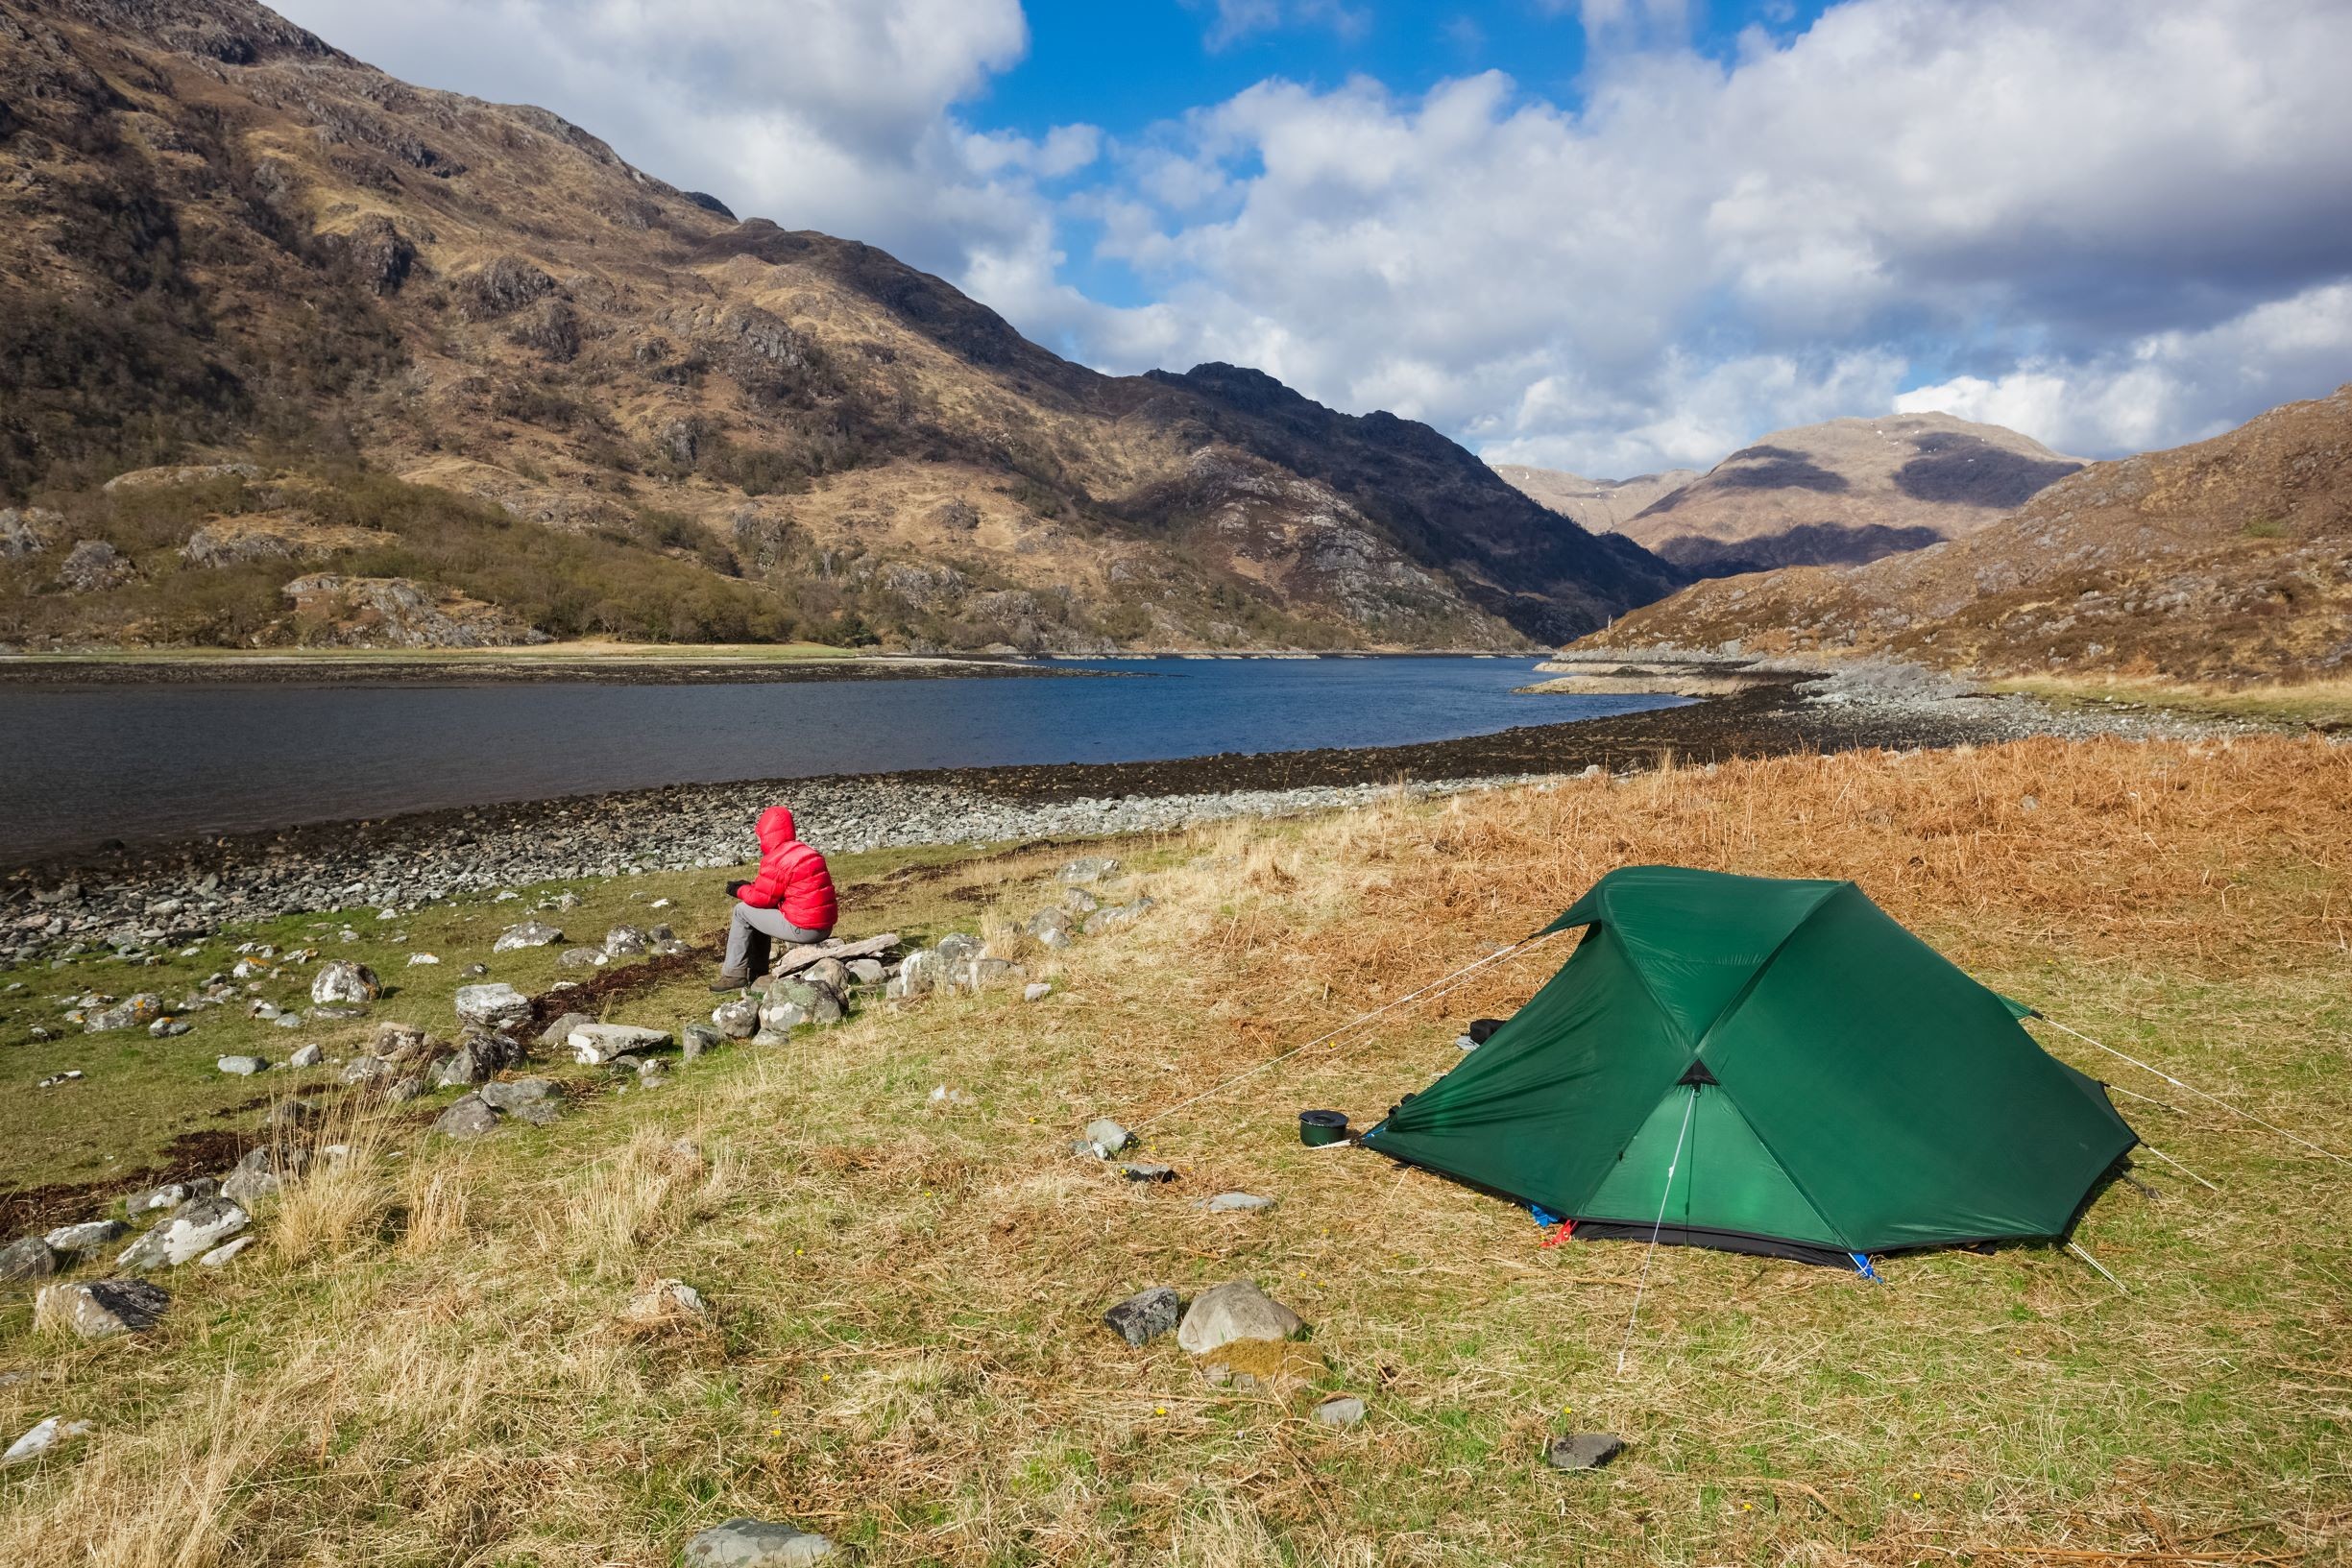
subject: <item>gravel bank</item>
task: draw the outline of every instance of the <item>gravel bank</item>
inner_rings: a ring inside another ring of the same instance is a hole
[[[1414,746],[1218,756],[1166,761],[988,769],[705,785],[474,808],[371,822],[313,825],[182,845],[143,847],[12,872],[0,886],[0,964],[16,964],[89,948],[128,949],[184,942],[232,924],[287,913],[358,906],[400,908],[550,880],[740,864],[755,855],[750,826],[758,808],[779,798],[792,805],[809,841],[834,853],[901,845],[1072,839],[1167,831],[1220,818],[1310,812],[1359,804],[1401,784],[1421,795],[1480,788],[1601,767],[1616,773],[1653,765],[1665,753],[1689,761],[1802,751],[1989,743],[2035,735],[2199,737],[2256,730],[2253,724],[2200,721],[2154,711],[2058,709],[2023,697],[1976,696],[1942,677],[1863,666],[1828,675],[1791,671],[1744,693],[1682,707]]]

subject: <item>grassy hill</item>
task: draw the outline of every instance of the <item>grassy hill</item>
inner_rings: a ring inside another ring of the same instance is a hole
[[[0,1287],[0,1433],[59,1413],[96,1430],[1,1482],[0,1559],[14,1563],[667,1563],[692,1532],[736,1514],[799,1520],[888,1563],[1843,1562],[2335,1560],[2347,1528],[2345,1244],[2352,1175],[2050,1030],[2053,1052],[2145,1097],[2119,1098],[2146,1139],[2215,1189],[2149,1155],[2095,1198],[2075,1234],[2124,1290],[2053,1245],[1928,1253],[1882,1262],[1885,1284],[1776,1260],[1599,1242],[1543,1248],[1524,1211],[1362,1151],[1301,1149],[1295,1112],[1336,1105],[1364,1122],[1446,1069],[1463,1020],[1509,1011],[1564,957],[1556,943],[1193,1103],[1190,1097],[1539,927],[1610,865],[1657,858],[1777,875],[1845,875],[1982,980],[2277,1123],[2341,1144],[2352,799],[2343,753],[2319,741],[2026,743],[1971,752],[1790,758],[1224,828],[1117,850],[1156,905],[1135,926],[1048,954],[1014,934],[1074,849],[849,867],[848,927],[982,930],[1056,987],[882,1005],[777,1048],[724,1047],[650,1092],[594,1069],[555,1068],[574,1096],[556,1124],[447,1145],[419,1128],[449,1096],[320,1131],[353,1149],[260,1213],[257,1245],[227,1269],[172,1271],[173,1307],[148,1335],[83,1344],[29,1326],[30,1286]],[[1159,1283],[1191,1292],[1250,1276],[1310,1322],[1300,1387],[1277,1393],[1215,1386],[1168,1339],[1131,1350],[1096,1322],[1113,1300]],[[394,945],[370,914],[350,945],[406,988],[374,1010],[444,1027],[453,975],[523,903],[426,909]],[[718,872],[576,886],[575,936],[672,896],[680,930],[708,928],[721,905]],[[194,1036],[152,1045],[148,1088],[86,1084],[157,1106],[209,1091],[211,1056],[262,1027],[207,1014]],[[598,972],[609,1017],[670,1027],[709,1006],[698,975],[648,975],[634,988]],[[1176,1184],[1135,1184],[1067,1146],[1102,1114],[1140,1126]],[[40,996],[10,1001],[8,1061],[48,1064],[19,1029],[63,989],[152,983],[155,970],[26,973]],[[8,1096],[9,1148],[70,1160],[68,1090]],[[1608,1470],[1566,1476],[1542,1466],[1545,1440],[1567,1430],[1615,1431],[1631,1445]],[[631,1311],[659,1279],[698,1291],[709,1315]],[[497,975],[535,987],[562,973],[546,951],[497,955]],[[1304,1412],[1338,1390],[1367,1401],[1361,1426],[1332,1430]],[[1203,1213],[1199,1199],[1238,1188],[1278,1199],[1265,1215]],[[264,1107],[248,1102],[207,1124],[249,1140]],[[113,1115],[82,1146],[133,1156]],[[429,940],[442,968],[394,967]],[[318,940],[297,920],[259,935]]]

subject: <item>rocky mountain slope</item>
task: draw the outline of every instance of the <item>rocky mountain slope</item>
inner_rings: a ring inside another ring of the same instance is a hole
[[[1806,567],[1697,585],[1587,639],[1583,646],[1714,648],[1732,641],[1748,650],[1885,650],[1945,666],[1989,673],[2111,672],[2221,681],[2340,676],[2352,658],[2352,385],[2325,398],[2281,406],[2214,440],[2092,466],[2044,491],[2010,518],[1960,539],[1851,569]]]
[[[1777,432],[1727,458],[1708,472],[1668,487],[1661,474],[1614,484],[1544,470],[1507,468],[1496,470],[1530,496],[1593,529],[1610,527],[1699,576],[1725,576],[1792,565],[1856,564],[1964,535],[2007,514],[2048,486],[2083,466],[2012,430],[1939,414],[1844,419]]]
[[[1496,464],[1493,469],[1512,486],[1550,509],[1593,531],[1617,531],[1651,504],[1702,477],[1699,470],[1674,469],[1621,480],[1590,479],[1568,471],[1521,465]]]
[[[317,575],[399,586],[341,591],[369,605],[482,605],[443,618],[472,636],[811,637],[900,646],[1103,650],[1118,646],[1497,646],[1573,636],[1685,580],[1630,541],[1565,527],[1434,430],[1384,415],[1336,415],[1255,373],[1209,364],[1186,374],[1110,378],[1058,359],[948,285],[865,245],[734,217],[715,199],[671,188],[553,114],[404,85],[246,0],[0,0],[0,641],[365,639],[369,616],[322,618],[285,585]]]

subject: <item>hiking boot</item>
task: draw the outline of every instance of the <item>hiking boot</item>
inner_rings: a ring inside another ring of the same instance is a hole
[[[712,993],[719,993],[743,989],[749,982],[749,976],[741,974],[736,974],[722,970],[716,979],[709,988]]]

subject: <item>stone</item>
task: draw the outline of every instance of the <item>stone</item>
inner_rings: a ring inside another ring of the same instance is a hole
[[[547,1126],[559,1120],[561,1115],[561,1102],[552,1098],[522,1103],[511,1113],[516,1119],[536,1126]]]
[[[1121,863],[1116,857],[1083,856],[1067,863],[1057,873],[1058,879],[1066,882],[1088,883],[1099,881],[1116,873]]]
[[[785,1001],[762,1006],[759,1011],[760,1033],[767,1035],[788,1036],[791,1029],[807,1025],[810,1021],[807,1010],[796,1001]]]
[[[707,1318],[711,1313],[708,1305],[698,1291],[681,1279],[662,1279],[634,1297],[624,1312],[626,1320],[643,1325],[688,1318]]]
[[[576,947],[565,951],[558,957],[559,965],[570,968],[600,967],[608,962],[607,954],[599,948]]]
[[[1177,1172],[1168,1166],[1148,1162],[1126,1162],[1117,1168],[1128,1180],[1140,1183],[1169,1183],[1177,1180]]]
[[[500,1115],[478,1094],[467,1094],[451,1104],[434,1122],[433,1130],[451,1139],[469,1139],[483,1136],[495,1130],[498,1124]]]
[[[522,1061],[524,1052],[514,1037],[497,1031],[469,1028],[462,1037],[457,1050],[434,1070],[433,1080],[438,1087],[481,1084],[498,1073]]]
[[[303,1015],[295,1012],[284,1012],[272,1021],[275,1026],[289,1029],[303,1027],[304,1021]],[[333,1016],[328,1009],[323,1008],[318,1010],[320,1016]]]
[[[382,985],[370,966],[352,960],[336,960],[324,965],[314,977],[310,989],[312,1002],[324,1004],[369,1004],[379,999]]]
[[[157,1020],[148,1026],[150,1036],[156,1038],[174,1038],[190,1032],[192,1026],[186,1020],[171,1017],[164,1017]]]
[[[726,1037],[736,1039],[748,1039],[760,1029],[761,1008],[759,1001],[750,998],[741,998],[724,1003],[714,1009],[711,1017],[713,1025]]]
[[[906,998],[920,997],[944,987],[950,965],[937,949],[922,949],[910,953],[900,963],[898,975],[888,990],[888,994]]]
[[[591,1065],[607,1063],[627,1052],[666,1048],[673,1043],[669,1031],[618,1024],[587,1024],[575,1027],[565,1039],[579,1064]]]
[[[536,1037],[536,1043],[544,1050],[553,1050],[565,1048],[567,1038],[572,1029],[594,1021],[592,1015],[580,1012],[567,1012],[552,1023]]]
[[[561,1089],[554,1081],[542,1077],[525,1077],[520,1079],[492,1081],[481,1086],[477,1094],[482,1101],[497,1111],[509,1114],[519,1114],[523,1106],[561,1099]]]
[[[197,1198],[213,1195],[219,1189],[219,1183],[209,1177],[199,1177],[181,1182],[170,1183],[129,1194],[125,1200],[126,1211],[134,1216],[155,1212],[168,1212]]]
[[[1108,1159],[1126,1149],[1131,1142],[1131,1136],[1126,1128],[1110,1119],[1100,1119],[1086,1125],[1082,1135],[1083,1140],[1100,1158]]]
[[[383,1098],[387,1102],[397,1104],[409,1102],[421,1098],[426,1093],[427,1087],[423,1074],[409,1073],[396,1078],[383,1089]]]
[[[294,1129],[313,1124],[324,1117],[325,1107],[320,1101],[301,1098],[290,1098],[275,1102],[264,1116],[262,1124],[265,1130]]]
[[[889,978],[887,967],[875,958],[858,958],[847,961],[844,966],[853,983],[862,986],[880,986]]]
[[[48,1277],[58,1272],[65,1262],[42,1236],[28,1236],[0,1248],[0,1282],[13,1282]]]
[[[1025,970],[1008,960],[983,955],[970,960],[962,969],[958,978],[963,988],[977,994],[1006,980],[1025,977]]]
[[[0,1451],[0,1468],[28,1462],[67,1442],[86,1435],[95,1428],[87,1421],[62,1422],[56,1416],[43,1419],[21,1435],[4,1451]]]
[[[84,540],[76,543],[58,571],[58,583],[71,592],[97,591],[120,586],[138,574],[135,566],[106,541]]]
[[[1070,914],[1081,916],[1092,912],[1099,907],[1100,902],[1096,896],[1082,887],[1073,886],[1063,892],[1060,901],[1061,907]]]
[[[170,1292],[144,1281],[119,1278],[44,1286],[36,1299],[36,1323],[60,1326],[87,1340],[142,1331],[154,1325],[170,1304]]]
[[[564,940],[564,931],[544,922],[529,920],[508,928],[493,943],[493,953],[526,949],[547,947]]]
[[[200,1267],[218,1268],[225,1266],[252,1245],[255,1238],[250,1235],[245,1235],[205,1253],[196,1260]]]
[[[94,1250],[128,1233],[129,1227],[120,1220],[106,1218],[58,1227],[48,1232],[43,1238],[49,1246],[61,1252],[82,1252]]]
[[[1074,940],[1072,915],[1058,906],[1050,906],[1035,912],[1024,925],[1024,930],[1050,950],[1069,947]]]
[[[228,1194],[229,1182],[220,1195],[195,1200],[166,1218],[117,1256],[117,1266],[141,1271],[158,1267],[178,1267],[244,1230],[251,1222],[250,1213]],[[255,1173],[241,1170],[230,1181],[238,1176]]]
[[[681,1558],[685,1568],[796,1568],[836,1558],[840,1551],[828,1537],[786,1524],[737,1518],[698,1533],[687,1543]]]
[[[456,1014],[461,1021],[495,1029],[518,1025],[527,1021],[531,1010],[531,1001],[508,982],[493,982],[461,987],[455,992],[454,1004]]]
[[[1025,1002],[1032,1003],[1041,1001],[1051,995],[1054,988],[1050,983],[1040,981],[1027,983],[1023,989],[1023,999]]]
[[[809,965],[799,972],[801,978],[808,982],[822,986],[838,997],[848,991],[855,981],[847,966],[837,959],[828,956]]]
[[[1552,1467],[1564,1470],[1584,1470],[1600,1468],[1619,1455],[1625,1447],[1624,1441],[1612,1434],[1573,1434],[1555,1440],[1546,1448],[1545,1459]]]
[[[1209,1212],[1260,1212],[1273,1208],[1277,1200],[1273,1198],[1237,1191],[1221,1194],[1206,1200],[1201,1206]]]
[[[406,960],[408,967],[436,966],[442,961],[437,954],[420,952],[411,953]]]
[[[1321,1402],[1310,1411],[1310,1418],[1320,1424],[1332,1427],[1346,1428],[1359,1424],[1365,1417],[1367,1409],[1362,1399],[1351,1395],[1335,1395]]]
[[[1182,1313],[1182,1300],[1173,1288],[1157,1287],[1141,1291],[1119,1302],[1103,1315],[1103,1323],[1132,1346],[1141,1347],[1160,1336],[1176,1330]]]
[[[393,1077],[398,1071],[393,1064],[375,1054],[361,1054],[347,1062],[338,1075],[339,1081],[347,1085],[365,1085]]]
[[[952,968],[977,958],[984,953],[984,944],[977,937],[965,933],[952,932],[940,938],[933,951],[937,954],[940,962]]]
[[[692,1061],[707,1051],[717,1048],[726,1037],[713,1025],[696,1022],[686,1025],[680,1032],[681,1052],[684,1060]]]
[[[1086,934],[1092,935],[1131,924],[1153,905],[1153,901],[1147,896],[1128,904],[1116,905],[1105,905],[1096,910],[1086,918],[1083,929]]]
[[[306,1069],[320,1065],[323,1060],[323,1048],[316,1042],[301,1047],[288,1056],[285,1066],[290,1069]]]
[[[138,993],[90,1015],[84,1022],[85,1032],[92,1033],[147,1027],[165,1015],[161,999],[154,993]]]
[[[928,1097],[930,1103],[959,1106],[977,1104],[979,1098],[959,1089],[941,1084],[934,1087]]]
[[[841,997],[832,986],[806,977],[776,981],[766,992],[768,1009],[789,1004],[801,1008],[807,1022],[818,1025],[829,1025],[840,1022],[847,1013]]]
[[[773,966],[772,973],[780,977],[789,975],[828,957],[845,964],[859,958],[878,958],[895,950],[901,942],[897,932],[885,932],[852,942],[830,941],[819,944],[792,945],[786,948]]]
[[[1306,1325],[1296,1312],[1266,1294],[1251,1280],[1238,1279],[1214,1288],[1199,1296],[1185,1313],[1177,1332],[1178,1344],[1197,1357],[1244,1339],[1283,1340],[1302,1334]]]
[[[283,1183],[279,1171],[266,1168],[235,1170],[222,1182],[221,1195],[242,1205],[254,1205],[281,1192]]]
[[[216,1060],[216,1069],[223,1073],[236,1075],[253,1075],[267,1071],[268,1064],[265,1059],[256,1056],[239,1054],[222,1056]]]
[[[647,932],[633,926],[621,925],[609,929],[603,939],[602,952],[609,956],[640,955],[645,953],[652,940]]]
[[[410,1061],[429,1052],[432,1045],[431,1039],[422,1027],[399,1022],[387,1021],[378,1024],[373,1033],[370,1046],[371,1053],[388,1062],[398,1063]]]

